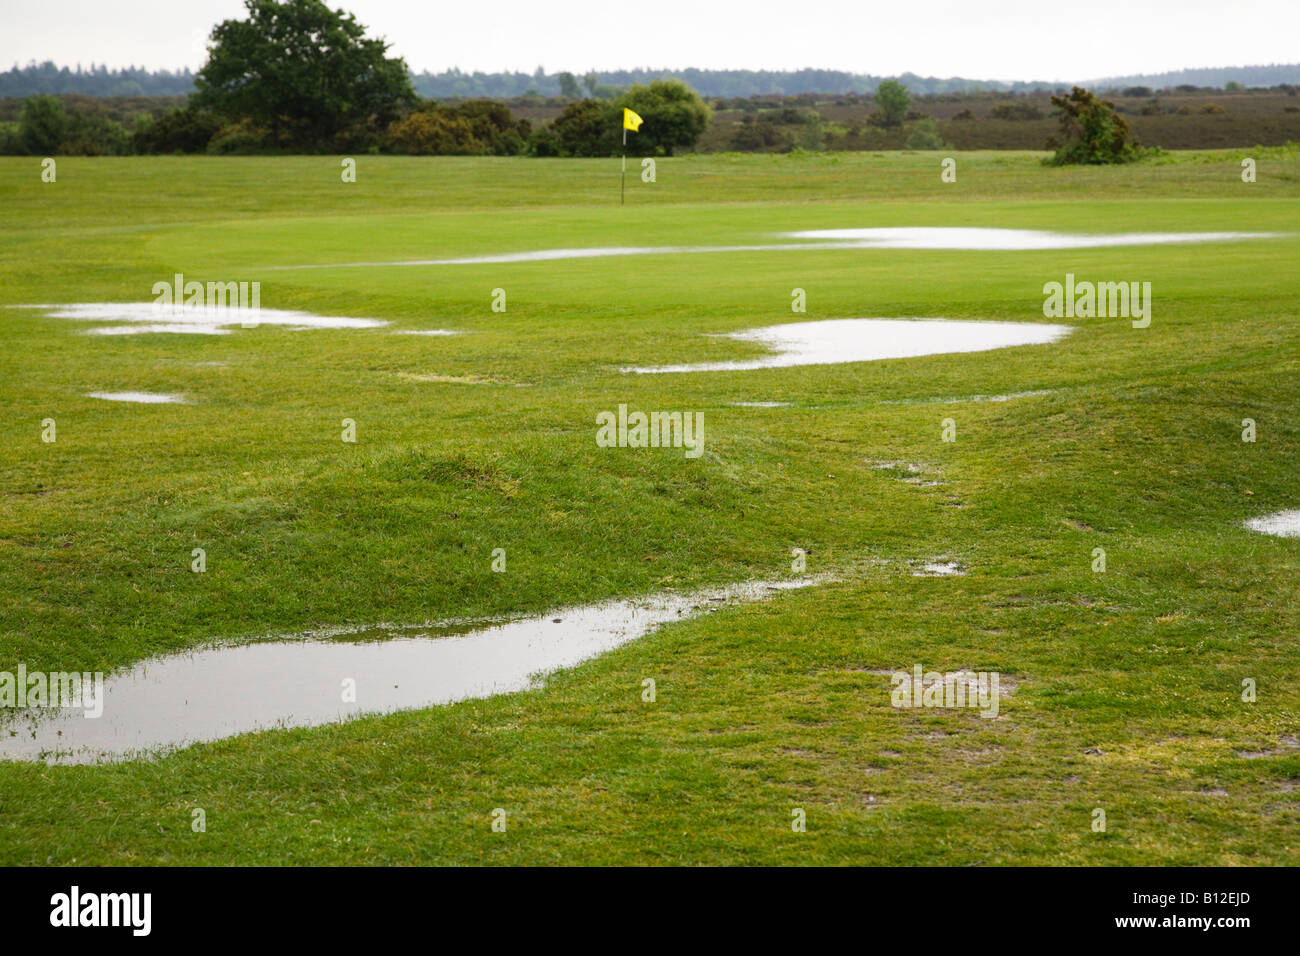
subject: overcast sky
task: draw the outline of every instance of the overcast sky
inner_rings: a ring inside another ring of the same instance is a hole
[[[786,70],[810,67],[883,75],[911,72],[923,75],[1015,80],[1078,80],[1197,67],[1294,62],[1300,58],[1300,0],[808,0],[781,3],[704,0],[461,0],[326,0],[351,11],[415,70],[535,70],[584,72],[589,69],[702,67]],[[217,21],[243,15],[242,0],[0,0],[0,69],[50,59],[61,65],[101,63],[114,67],[198,68],[204,60],[203,39]]]

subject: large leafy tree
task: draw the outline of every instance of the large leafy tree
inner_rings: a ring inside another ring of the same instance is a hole
[[[680,80],[669,79],[651,82],[648,86],[638,84],[631,87],[614,103],[621,127],[622,107],[630,108],[643,118],[644,122],[638,133],[628,138],[629,150],[635,153],[652,154],[659,150],[670,157],[676,147],[689,148],[695,144],[708,126],[711,113],[709,108],[697,93]]]
[[[365,37],[366,28],[345,10],[331,10],[320,0],[245,0],[248,19],[222,21],[210,34],[210,58],[196,76],[195,105],[271,128],[273,145],[326,145],[343,131],[364,124],[386,124],[416,100],[403,59],[386,57],[388,43]]]

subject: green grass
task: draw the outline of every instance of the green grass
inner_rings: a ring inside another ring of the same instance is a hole
[[[227,336],[82,337],[79,324],[0,307],[0,669],[108,669],[211,641],[337,625],[542,611],[583,601],[788,574],[794,546],[839,583],[675,624],[521,694],[319,728],[246,735],[148,762],[90,768],[0,763],[0,863],[1294,864],[1300,779],[1297,542],[1249,533],[1243,519],[1300,504],[1299,157],[1281,149],[1259,152],[1258,183],[1240,183],[1240,151],[1108,169],[1047,169],[1030,153],[958,153],[958,183],[939,182],[940,153],[662,159],[653,186],[629,174],[627,207],[617,207],[617,162],[358,157],[358,183],[341,184],[338,159],[59,159],[57,184],[40,183],[38,160],[0,158],[0,304],[150,300],[154,281],[259,279],[263,306],[388,319],[388,329],[332,331],[238,330]],[[1042,321],[1043,284],[1071,272],[1082,279],[1151,281],[1155,299],[1150,329],[1119,319],[1086,319],[1059,345],[873,363],[681,376],[624,376],[620,366],[746,357],[756,348],[705,335],[804,318],[916,316]],[[928,225],[1115,231],[1277,231],[1285,237],[1234,243],[1032,252],[878,251],[747,252],[494,265],[276,270],[273,265],[403,260],[570,246],[759,243],[790,229]],[[1016,686],[993,721],[965,711],[892,709],[886,670],[996,670]],[[595,447],[595,413],[618,406],[704,412],[706,455]],[[193,405],[127,406],[83,397],[93,390],[185,391]],[[944,484],[917,488],[871,461],[927,462]],[[966,577],[913,578],[911,563],[944,556],[968,567]],[[999,403],[940,400],[1038,390],[1051,393]],[[449,339],[390,335],[417,327],[466,330]],[[792,288],[807,290],[807,316],[790,314]],[[207,550],[207,574],[188,570],[193,547]],[[793,807],[808,811],[808,833],[790,832]],[[341,419],[357,421],[358,443],[340,442]],[[492,289],[507,289],[508,312],[490,311]],[[940,442],[941,419],[956,419],[958,441]],[[507,549],[508,573],[490,572],[495,547]],[[41,443],[42,419],[57,420],[58,442]],[[1258,702],[1239,700],[1244,677],[1258,682]],[[495,807],[509,812],[506,834],[489,829]],[[644,677],[656,678],[658,702],[641,703]],[[1240,441],[1245,417],[1258,421],[1258,442]],[[729,402],[772,400],[790,408],[737,408]],[[1091,832],[1095,807],[1107,810],[1108,832]],[[1090,570],[1095,547],[1107,550],[1107,572]],[[207,811],[207,833],[189,829],[197,807]]]

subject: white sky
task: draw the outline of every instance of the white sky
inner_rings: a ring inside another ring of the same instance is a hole
[[[764,0],[452,0],[327,0],[328,6],[349,9],[374,34],[385,36],[413,70],[534,70],[540,63],[547,71],[631,68],[795,69],[809,67],[884,75],[903,73],[1003,80],[1078,80],[1188,68],[1300,61],[1300,0],[800,0],[779,4]],[[0,0],[0,69],[50,59],[61,65],[103,63],[113,67],[198,68],[204,60],[202,40],[217,21],[244,14],[241,0]],[[1081,33],[1073,28],[1081,13],[1085,21]]]

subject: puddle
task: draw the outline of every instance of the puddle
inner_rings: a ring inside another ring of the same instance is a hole
[[[962,566],[954,562],[932,562],[926,563],[919,568],[912,571],[912,576],[921,577],[962,576],[966,573]]]
[[[622,372],[657,373],[711,371],[733,371],[882,360],[952,353],[975,352],[1016,346],[1054,343],[1071,332],[1070,326],[1037,323],[967,321],[938,319],[838,319],[780,325],[726,334],[730,339],[767,345],[774,353],[757,359],[660,366],[623,368]]]
[[[154,404],[163,404],[170,403],[185,404],[184,396],[178,394],[134,392],[92,392],[86,396],[109,401]]]
[[[130,323],[125,325],[102,325],[85,330],[88,335],[127,335],[153,333],[222,335],[240,327],[277,326],[292,330],[370,328],[388,325],[387,320],[322,316],[300,311],[262,308],[255,311],[232,308],[195,306],[161,307],[154,301],[129,303],[85,303],[14,306],[9,307],[42,310],[52,317],[81,321]]]
[[[749,252],[878,249],[904,249],[1020,251],[1225,241],[1273,237],[1279,234],[1250,232],[1071,234],[1046,231],[991,228],[888,228],[812,230],[780,234],[805,241],[748,245],[636,246],[557,248],[453,258],[271,266],[273,270],[501,264],[628,256]]]
[[[879,406],[902,406],[940,404],[987,403],[1001,403],[1024,398],[1046,396],[1056,394],[1059,389],[1042,389],[1012,393],[991,395],[979,394],[957,397],[948,397],[882,400],[871,404]]]
[[[1212,242],[1272,237],[1276,234],[1248,232],[1073,234],[1039,230],[967,227],[921,227],[917,228],[881,228],[808,230],[784,234],[791,238],[848,242],[856,243],[855,248],[997,251],[1055,250],[1179,243]]]
[[[1289,510],[1246,521],[1245,526],[1250,529],[1261,533],[1284,537],[1300,537],[1300,510]]]
[[[533,688],[539,675],[574,666],[638,638],[664,624],[735,603],[757,601],[775,592],[821,583],[826,578],[805,578],[788,581],[749,583],[711,591],[605,603],[552,612],[542,616],[499,623],[457,623],[414,627],[308,633],[295,638],[214,647],[147,661],[104,679],[101,717],[87,718],[80,709],[24,711],[18,721],[0,725],[0,759],[43,759],[50,763],[96,763],[120,760],[258,730],[334,723],[354,716],[425,707]],[[342,701],[344,680],[355,680],[355,703]]]

